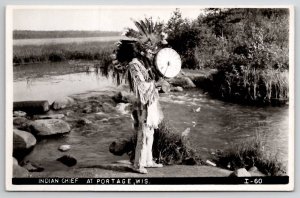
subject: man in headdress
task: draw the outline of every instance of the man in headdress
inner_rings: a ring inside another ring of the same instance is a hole
[[[154,162],[152,154],[152,149],[154,133],[154,129],[157,129],[159,124],[163,118],[163,114],[160,108],[158,100],[159,100],[158,89],[157,91],[156,85],[158,85],[152,77],[151,79],[151,67],[147,69],[144,62],[140,59],[144,59],[137,56],[129,63],[129,70],[130,76],[132,80],[133,90],[138,100],[135,111],[133,111],[133,115],[135,128],[137,132],[137,141],[135,153],[134,168],[137,172],[143,173],[147,173],[146,167],[162,167],[162,164],[158,164]],[[151,51],[147,51],[144,55],[152,64],[153,60],[153,55]]]
[[[131,29],[125,34],[133,40],[123,40],[117,43],[115,67],[122,74],[127,73],[129,84],[137,99],[132,116],[134,120],[134,127],[137,133],[137,141],[134,158],[133,165],[135,171],[143,174],[147,173],[146,168],[155,167],[162,167],[162,164],[158,164],[153,160],[152,149],[154,134],[154,129],[157,129],[159,124],[163,119],[163,115],[159,103],[159,96],[157,88],[160,84],[158,80],[160,77],[154,66],[154,56],[160,48],[167,44],[166,37],[168,36],[162,32],[162,26],[158,23],[154,24],[150,21],[146,19],[145,23],[144,21],[139,22],[134,21],[140,32]]]

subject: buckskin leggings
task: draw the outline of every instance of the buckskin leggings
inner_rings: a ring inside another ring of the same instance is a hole
[[[144,107],[143,109],[138,111],[138,119],[136,124],[137,124],[135,128],[137,132],[137,142],[135,151],[135,155],[134,166],[138,168],[140,167],[144,167],[148,164],[152,164],[153,160],[152,150],[154,134],[154,129],[147,126],[146,123],[147,111]]]

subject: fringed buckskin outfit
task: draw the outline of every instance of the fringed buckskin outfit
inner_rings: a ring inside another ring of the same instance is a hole
[[[159,102],[159,95],[157,90],[155,87],[155,82],[151,79],[147,70],[144,66],[138,59],[134,58],[129,64],[129,68],[130,76],[132,80],[132,84],[131,86],[138,100],[136,107],[137,115],[137,128],[136,126],[137,134],[137,143],[135,153],[134,167],[138,168],[143,167],[150,167],[154,165],[152,154],[152,150],[154,130],[158,128],[159,123],[163,120],[163,114],[160,107]]]

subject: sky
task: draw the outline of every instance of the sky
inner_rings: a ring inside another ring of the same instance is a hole
[[[13,29],[16,30],[89,30],[112,31],[122,31],[129,27],[134,27],[131,19],[137,20],[142,19],[145,17],[151,17],[155,20],[162,20],[166,22],[171,16],[176,7],[129,7],[125,8],[117,7],[102,7],[82,9],[77,7],[72,9],[68,8],[55,8],[51,9],[47,8],[36,9],[38,8],[15,9],[13,12]],[[180,8],[183,18],[194,19],[202,12],[201,8],[189,7],[182,7]]]

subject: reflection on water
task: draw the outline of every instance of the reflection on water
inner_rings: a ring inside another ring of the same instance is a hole
[[[84,92],[89,91],[100,91],[113,89],[115,87],[112,79],[104,77],[94,72],[90,73],[78,73],[68,74],[56,76],[46,76],[39,78],[29,78],[25,80],[15,81],[14,84],[14,101],[31,100],[48,100],[50,104],[57,98],[70,95]]]
[[[278,155],[279,158],[286,162],[288,151],[288,106],[278,107],[254,107],[228,103],[213,99],[203,93],[199,90],[195,89],[178,93],[173,93],[161,96],[162,105],[165,116],[180,133],[190,126],[191,130],[190,135],[191,142],[203,158],[216,149],[223,149],[229,146],[230,144],[244,140],[259,134],[265,143],[266,150]],[[51,65],[55,72],[51,71],[48,64],[48,68],[42,71],[43,66],[39,65],[28,66],[27,69],[23,66],[14,71],[14,101],[27,100],[47,100],[51,103],[55,98],[94,90],[98,91],[109,90],[116,88],[111,78],[106,78],[94,73],[65,73],[69,68],[60,63],[60,66],[55,65]],[[112,160],[112,156],[108,152],[108,145],[115,139],[122,137],[131,130],[131,119],[124,117],[124,120],[119,120],[120,124],[115,124],[107,123],[102,129],[98,129],[102,135],[98,135],[89,140],[80,135],[70,134],[68,141],[77,141],[81,142],[78,149],[89,150],[88,154],[82,159],[88,160],[95,157],[92,153],[97,152],[97,157],[102,156],[101,161]],[[102,142],[98,147],[96,152],[94,146],[98,142]],[[53,143],[57,144],[57,140],[52,142],[49,140],[50,145]],[[96,142],[91,145],[90,141]],[[33,72],[39,71],[39,74]]]

